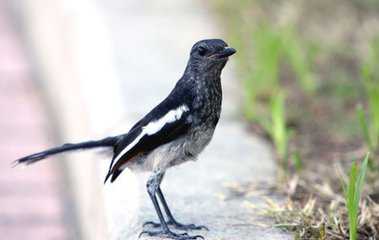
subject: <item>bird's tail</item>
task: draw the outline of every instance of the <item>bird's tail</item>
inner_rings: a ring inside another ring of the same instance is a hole
[[[19,159],[14,162],[14,165],[23,164],[24,164],[28,165],[44,159],[52,155],[70,151],[79,150],[89,149],[103,147],[114,147],[116,143],[118,138],[116,137],[108,137],[103,139],[95,141],[88,141],[74,144],[70,143],[63,144],[63,145],[30,155],[23,157]]]

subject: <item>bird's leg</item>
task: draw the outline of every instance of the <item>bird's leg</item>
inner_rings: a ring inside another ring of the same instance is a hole
[[[159,198],[161,203],[162,203],[163,207],[168,219],[167,224],[170,225],[171,225],[178,229],[185,230],[207,230],[209,229],[205,226],[201,225],[198,226],[194,224],[183,224],[176,221],[172,214],[170,210],[163,194],[161,190],[160,185],[157,190],[157,194]],[[154,227],[159,227],[162,225],[159,223],[151,222],[147,222],[143,225],[151,225]]]
[[[150,177],[147,183],[147,190],[150,197],[152,201],[160,222],[160,230],[143,230],[139,236],[146,234],[150,236],[157,236],[169,238],[177,240],[197,240],[195,239],[200,238],[204,239],[202,236],[198,235],[194,236],[190,236],[186,233],[180,234],[172,232],[168,227],[158,203],[156,195],[161,181],[164,173],[160,172],[157,173],[156,173],[151,177]]]

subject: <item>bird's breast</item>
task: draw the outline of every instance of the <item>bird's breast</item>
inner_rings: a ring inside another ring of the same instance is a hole
[[[214,130],[214,128],[210,127],[199,126],[198,128],[194,128],[188,136],[187,135],[185,146],[185,151],[186,155],[190,157],[195,158],[200,154],[209,143],[211,140],[213,136]]]
[[[208,125],[212,125],[217,124],[221,111],[222,99],[222,95],[221,91],[213,87],[208,87],[199,93],[195,98],[193,104],[195,117],[199,120],[199,124]]]

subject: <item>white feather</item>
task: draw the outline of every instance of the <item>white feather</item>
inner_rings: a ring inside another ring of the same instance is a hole
[[[167,113],[161,118],[153,122],[151,122],[142,128],[142,132],[128,145],[117,155],[114,162],[116,162],[126,153],[139,142],[142,137],[146,135],[152,135],[160,131],[166,124],[171,123],[181,118],[182,114],[190,109],[186,105],[182,105],[175,109],[170,111]]]
[[[150,123],[147,126],[143,127],[143,132],[147,134],[148,135],[152,135],[156,133],[163,128],[165,124],[173,122],[179,119],[183,113],[189,110],[187,106],[186,105],[182,105],[176,109],[169,111],[168,113],[158,120]]]

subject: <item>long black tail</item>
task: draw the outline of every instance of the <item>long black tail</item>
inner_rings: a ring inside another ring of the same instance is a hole
[[[53,148],[27,156],[26,156],[15,161],[14,164],[17,165],[22,163],[28,165],[44,159],[52,155],[58,154],[64,152],[76,150],[88,149],[102,147],[114,147],[118,139],[117,137],[108,137],[103,139],[95,141],[88,141],[74,144],[70,143],[65,144],[61,146]]]

